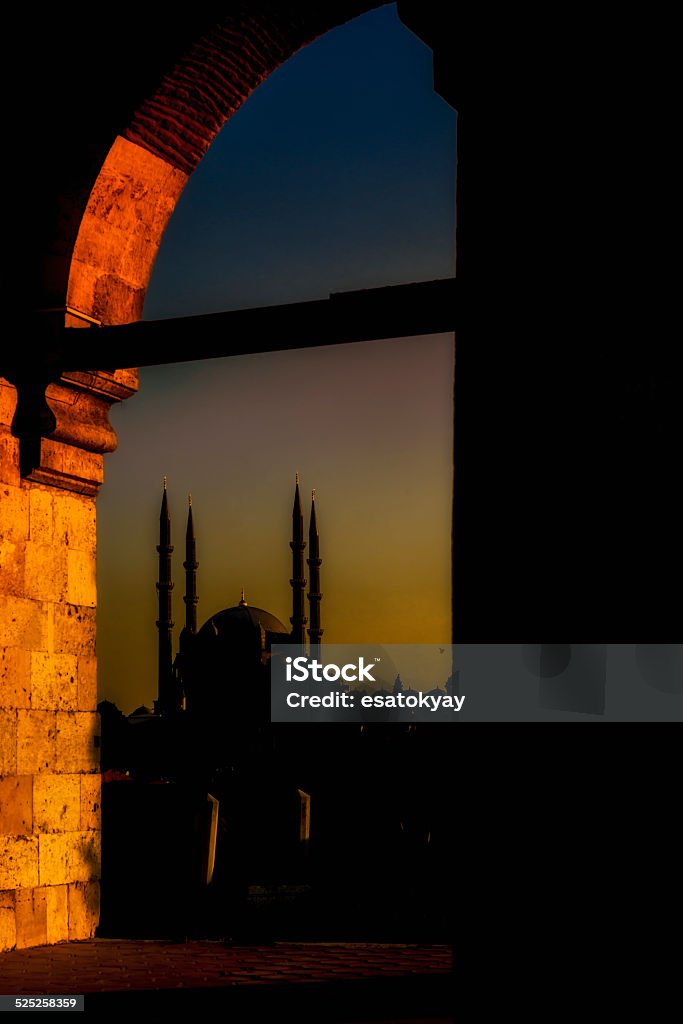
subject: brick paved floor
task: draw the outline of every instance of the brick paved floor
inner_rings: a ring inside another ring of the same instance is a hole
[[[15,951],[0,955],[0,994],[86,994],[86,1009],[125,1010],[129,1005],[161,1009],[162,1005],[191,1010],[212,1005],[243,1014],[246,1021],[270,1020],[287,1010],[296,1013],[298,1020],[335,1021],[447,1021],[452,967],[451,948],[444,946],[408,946],[363,944],[277,943],[272,946],[247,946],[227,948],[221,943],[199,942],[179,943],[98,939]]]

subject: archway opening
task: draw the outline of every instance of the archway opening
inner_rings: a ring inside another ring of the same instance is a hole
[[[287,619],[290,600],[287,567],[291,484],[298,469],[306,488],[316,487],[323,520],[326,637],[329,641],[446,642],[450,641],[453,339],[434,338],[376,342],[143,369],[141,398],[113,410],[120,448],[108,460],[107,485],[99,499],[99,618],[100,694],[131,708],[152,701],[155,682],[155,538],[161,475],[168,474],[173,497],[175,544],[181,543],[186,492],[194,494],[200,556],[200,621],[228,602],[244,583],[256,601]],[[431,51],[401,24],[392,4],[362,16],[311,44],[271,75],[227,124],[187,185],[168,228],[148,293],[145,316],[180,315],[325,296],[329,291],[451,276],[454,258],[455,113],[432,90]],[[139,661],[128,667],[119,639],[123,629]],[[180,559],[176,571],[176,618],[182,618]]]
[[[100,499],[100,697],[115,698],[125,709],[152,704],[156,695],[155,550],[161,475],[168,474],[174,522],[176,635],[180,632],[184,494],[191,489],[198,546],[200,624],[236,602],[244,585],[247,599],[287,623],[291,609],[289,544],[294,471],[300,471],[305,490],[316,487],[321,550],[325,642],[449,642],[451,627],[452,394],[453,338],[434,337],[392,339],[165,366],[142,372],[143,397],[114,413],[121,449],[110,459],[108,484]],[[319,298],[330,291],[453,275],[454,114],[432,93],[431,53],[398,22],[393,8],[383,8],[321,39],[282,67],[230,122],[186,188],[169,231],[169,259],[159,256],[159,286],[150,288],[150,308],[158,315]],[[431,779],[444,773],[447,744],[404,730],[396,743],[371,742],[357,729],[331,742],[312,735],[294,745],[280,734],[258,746],[256,761],[231,763],[256,804],[270,793],[278,820],[286,801],[275,794],[282,779],[312,797],[313,882],[278,924],[288,936],[407,938],[426,926],[443,942],[448,932],[447,909],[429,880],[408,887],[400,913],[392,895],[405,857],[429,869],[447,849],[445,809],[433,791],[422,792],[422,773]],[[356,859],[370,846],[385,878],[337,887],[331,851]],[[249,882],[291,882],[282,861],[265,863],[260,856],[249,863]],[[260,836],[271,812],[251,817],[246,833]],[[234,795],[222,776],[213,780],[229,808]],[[119,643],[122,630],[137,658],[133,665]],[[348,68],[354,68],[354,89],[348,89]],[[340,774],[339,759],[351,762]]]

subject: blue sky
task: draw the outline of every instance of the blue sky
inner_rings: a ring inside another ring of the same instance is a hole
[[[144,316],[154,318],[324,297],[330,292],[450,276],[454,271],[454,204],[455,112],[432,91],[432,52],[399,21],[394,5],[388,5],[341,26],[300,51],[260,85],[222,131],[191,178],[166,231],[148,292]]]
[[[120,446],[105,462],[105,485],[98,500],[98,643],[100,694],[127,711],[156,697],[156,546],[162,475],[168,475],[174,533],[176,638],[182,625],[183,539],[188,491],[192,492],[198,539],[200,621],[237,602],[243,585],[249,601],[288,621],[291,566],[289,546],[294,473],[300,470],[305,495],[316,486],[321,540],[324,639],[329,642],[446,643],[450,641],[453,338],[439,335],[143,368],[139,394],[111,411]],[[330,292],[451,276],[454,270],[455,113],[433,92],[431,52],[399,22],[393,4],[358,18],[303,49],[262,84],[224,128],[189,182],[164,236],[148,293],[144,317],[156,318],[325,297]]]

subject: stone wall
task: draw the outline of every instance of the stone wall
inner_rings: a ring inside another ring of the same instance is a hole
[[[96,709],[95,607],[96,603],[96,533],[95,497],[19,477],[19,441],[9,432],[16,401],[16,389],[0,379],[0,950],[92,936],[98,919],[100,844],[99,724]],[[91,471],[93,458],[101,464],[103,457],[53,441],[52,446],[67,449],[72,467],[81,453]]]

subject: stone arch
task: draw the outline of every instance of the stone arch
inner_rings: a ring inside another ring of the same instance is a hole
[[[0,561],[0,678],[3,682],[0,713],[0,949],[92,937],[98,919],[100,808],[97,696],[96,611],[96,496],[103,479],[103,455],[117,446],[107,416],[110,406],[137,390],[136,370],[103,368],[94,324],[120,324],[138,319],[161,236],[188,177],[224,123],[262,80],[298,49],[330,29],[382,3],[341,0],[328,5],[264,3],[231,5],[212,21],[202,4],[181,23],[156,24],[157,11],[137,11],[134,32],[124,18],[113,18],[106,33],[96,39],[89,19],[64,20],[61,10],[46,10],[31,58],[43,91],[38,128],[31,90],[24,125],[25,164],[45,170],[42,189],[18,175],[14,205],[22,213],[16,294],[32,312],[30,345],[21,342],[4,349],[0,371]],[[87,327],[88,369],[67,370],[64,327]]]
[[[163,232],[188,179],[221,128],[257,86],[296,51],[330,29],[384,3],[351,1],[326,5],[306,5],[304,9],[265,3],[257,10],[239,7],[222,17],[198,37],[135,109],[126,127],[114,138],[87,200],[70,258],[66,300],[67,326],[78,326],[86,316],[106,324],[123,324],[141,317],[145,294]]]

